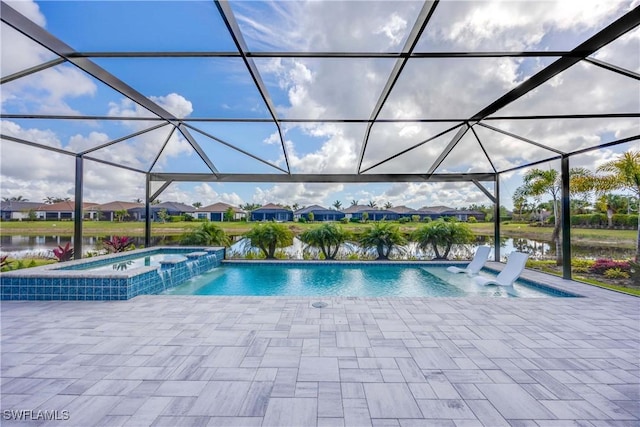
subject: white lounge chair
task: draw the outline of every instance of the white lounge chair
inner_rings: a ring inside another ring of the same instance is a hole
[[[524,269],[528,258],[528,254],[513,251],[509,256],[506,264],[502,271],[494,278],[482,277],[475,277],[475,282],[479,285],[488,285],[511,286],[517,280]]]
[[[491,248],[488,246],[479,246],[477,249],[473,259],[465,268],[461,268],[453,266],[448,267],[447,270],[452,273],[465,273],[469,275],[473,275],[477,274],[482,268],[486,262],[490,253]]]

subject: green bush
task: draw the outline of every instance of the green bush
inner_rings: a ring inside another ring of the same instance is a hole
[[[471,216],[469,218],[468,216],[467,222],[472,223],[476,223],[478,222],[476,218],[477,217]]]
[[[172,215],[170,216],[169,217],[169,222],[180,222],[184,221],[184,216],[182,215]]]
[[[609,269],[604,272],[604,276],[611,279],[626,279],[630,278],[630,274],[624,271],[623,271],[619,268],[611,268],[613,269]]]
[[[360,223],[360,220],[361,219],[352,217],[348,220],[352,223]]]
[[[411,218],[412,222],[419,222],[420,220],[420,215],[412,215]]]
[[[415,231],[412,236],[413,240],[416,241],[419,247],[424,250],[430,247],[434,250],[436,259],[447,259],[450,251],[453,245],[471,243],[475,236],[467,224],[455,221],[447,221],[440,219],[428,224]],[[439,249],[443,249],[442,256]]]
[[[276,259],[276,249],[279,248],[289,246],[293,244],[293,232],[284,224],[268,222],[254,226],[250,231],[244,234],[251,246],[259,248],[265,256],[266,259]]]
[[[422,222],[427,223],[433,222],[432,221],[431,217],[427,216],[425,216],[422,220]]]
[[[411,218],[407,217],[400,217],[398,220],[399,223],[407,223],[411,222]]]
[[[201,223],[197,228],[188,231],[182,235],[181,244],[189,246],[195,245],[216,246],[229,246],[231,242],[229,238],[225,233],[223,229],[217,225],[209,222]]]
[[[594,260],[580,259],[572,259],[571,263],[572,271],[575,273],[587,273],[594,264]]]
[[[300,216],[298,220],[299,223],[307,223],[307,221],[305,217],[304,216]]]
[[[345,231],[340,227],[334,224],[329,223],[307,230],[300,235],[300,240],[306,244],[320,249],[324,258],[324,259],[331,260],[335,258],[340,247],[350,236],[348,232]]]
[[[375,248],[378,255],[377,260],[384,260],[388,259],[390,253],[394,247],[403,245],[407,242],[399,230],[398,226],[385,222],[379,222],[375,223],[361,234],[359,241],[360,244],[364,249]]]
[[[341,218],[340,222],[343,224],[348,224],[350,221],[350,219],[346,217],[342,217],[344,218]]]

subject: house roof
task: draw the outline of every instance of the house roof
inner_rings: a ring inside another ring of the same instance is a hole
[[[219,202],[197,209],[198,212],[226,212],[229,208],[233,209],[233,213],[246,213],[242,209],[223,202]]]
[[[353,213],[358,213],[365,210],[370,209],[374,209],[369,206],[363,205],[353,205],[349,207],[341,211],[346,214]]]
[[[61,212],[73,212],[75,209],[75,201],[64,201],[60,202],[51,204],[41,204],[37,209],[38,211]],[[86,210],[98,205],[97,203],[85,202],[83,205],[83,209]]]
[[[141,203],[129,202],[118,201],[108,202],[110,203],[100,204],[89,208],[89,210],[104,211],[115,211],[126,210],[143,207],[145,206]]]
[[[251,212],[272,212],[277,211],[292,212],[292,210],[288,208],[283,207],[283,206],[271,203],[269,203]]]
[[[319,205],[312,205],[296,210],[294,213],[297,215],[303,214],[307,214],[311,212],[315,213],[321,211],[328,211],[328,209]]]
[[[37,210],[43,204],[39,202],[17,201],[2,201],[0,204],[0,211],[16,212],[32,210]]]
[[[397,206],[387,209],[388,211],[395,212],[400,214],[404,214],[415,211],[415,209],[405,206],[401,205],[402,206]]]
[[[153,206],[154,208],[161,209],[166,209],[169,211],[173,211],[189,213],[196,211],[196,209],[192,206],[187,205],[179,202],[163,202]]]
[[[441,206],[426,206],[420,207],[420,208],[416,210],[425,213],[430,213],[437,214],[442,213],[448,211],[453,211],[456,209],[449,207],[439,205]]]

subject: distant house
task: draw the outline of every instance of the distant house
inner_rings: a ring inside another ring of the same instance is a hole
[[[378,209],[363,205],[354,205],[342,211],[348,219],[352,219],[363,220],[365,212],[367,220],[374,221],[391,220],[389,221],[400,219],[400,214],[391,210],[383,209]]]
[[[151,220],[156,221],[160,220],[158,213],[165,209],[168,216],[177,216],[186,214],[194,216],[193,215],[196,209],[192,206],[177,202],[162,202],[162,203],[150,206],[151,216]],[[134,208],[129,210],[130,214],[134,215],[139,220],[145,220],[146,217],[145,212],[145,206]]]
[[[251,221],[275,221],[284,222],[293,220],[293,212],[291,209],[278,205],[270,203],[259,208],[251,212]]]
[[[331,210],[318,205],[314,205],[297,210],[294,213],[294,219],[304,218],[309,221],[309,214],[312,213],[314,221],[338,221],[345,217],[345,215],[343,212],[335,210]]]
[[[345,215],[345,217],[350,219],[354,218],[354,214],[358,214],[363,211],[369,209],[371,209],[371,207],[364,205],[351,205],[351,206],[342,210],[342,211]]]
[[[38,219],[53,220],[62,220],[66,219],[70,220],[75,218],[75,201],[64,201],[51,204],[42,204],[37,208],[36,213]],[[83,203],[83,217],[88,215],[89,208],[99,205],[96,203]]]
[[[246,217],[246,212],[241,209],[223,202],[219,202],[197,209],[194,214],[198,219],[206,219],[212,221],[224,221],[226,212],[231,208],[233,212],[233,220],[240,220]]]
[[[479,211],[463,210],[456,210],[456,209],[444,206],[440,206],[428,207],[426,206],[414,211],[413,215],[420,215],[421,220],[427,217],[431,218],[433,220],[440,218],[453,217],[461,221],[468,221],[469,217],[475,217],[479,221],[485,221],[485,214]]]
[[[3,220],[21,220],[29,218],[29,212],[32,211],[35,213],[42,204],[38,202],[18,201],[2,201],[0,204],[0,218]]]
[[[116,201],[107,203],[94,206],[88,209],[89,217],[95,220],[102,220],[113,221],[117,219],[116,212],[126,211],[128,216],[123,220],[138,220],[137,214],[132,210],[139,208],[144,209],[144,205],[140,203]]]
[[[402,206],[397,206],[389,208],[388,210],[396,213],[402,216],[410,216],[415,210],[415,209],[404,206],[400,205]]]

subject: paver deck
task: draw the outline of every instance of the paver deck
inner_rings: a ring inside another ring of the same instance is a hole
[[[127,426],[445,426],[640,426],[640,299],[527,271],[525,275],[586,296],[582,298],[525,299],[373,298],[326,298],[327,308],[312,308],[318,298],[260,297],[144,296],[121,302],[2,302],[1,389],[2,425]],[[69,420],[14,421],[10,411],[31,410],[27,418],[45,417],[43,410],[62,418],[67,413]]]

